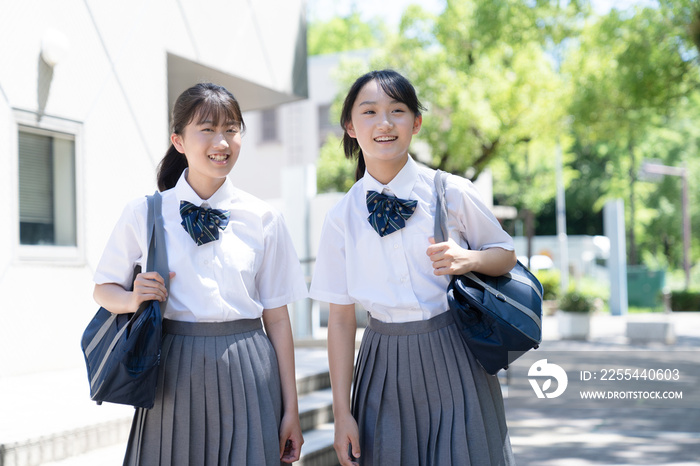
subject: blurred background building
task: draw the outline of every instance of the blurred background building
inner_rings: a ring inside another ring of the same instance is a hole
[[[297,129],[305,119],[300,115],[285,115],[274,110],[278,105],[307,97],[305,6],[303,0],[273,1],[180,0],[107,2],[88,0],[1,2],[0,8],[0,191],[5,201],[5,227],[0,230],[0,318],[0,376],[82,365],[79,343],[82,331],[96,309],[92,296],[92,275],[105,243],[126,201],[155,191],[155,169],[169,144],[169,113],[174,100],[186,88],[202,80],[222,84],[237,95],[249,124],[239,164],[234,171],[235,182],[244,189],[282,206],[284,188],[283,171],[305,164],[304,135]],[[278,125],[284,119],[294,125],[283,135]]]

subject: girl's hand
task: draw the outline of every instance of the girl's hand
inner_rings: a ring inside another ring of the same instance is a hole
[[[335,431],[334,448],[341,466],[359,466],[359,463],[353,460],[360,457],[359,434],[357,423],[350,413],[335,418]],[[352,458],[349,454],[351,448]]]
[[[280,431],[280,460],[285,463],[292,463],[299,460],[301,451],[301,447],[304,442],[302,431],[298,415],[289,414],[285,414],[281,420]]]
[[[436,244],[434,238],[430,237],[429,241],[431,245],[427,250],[427,254],[432,261],[435,275],[461,275],[474,270],[475,266],[473,251],[467,250],[458,245],[454,240],[450,238],[444,242]]]
[[[136,277],[131,295],[130,304],[130,308],[135,312],[143,302],[154,300],[161,302],[166,300],[168,293],[162,277],[156,271],[139,273]],[[170,280],[175,276],[175,272],[169,272]]]

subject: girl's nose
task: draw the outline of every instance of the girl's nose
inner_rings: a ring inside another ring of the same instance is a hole
[[[393,127],[393,123],[390,116],[388,115],[384,115],[381,119],[379,126],[381,128],[389,128]]]
[[[227,139],[224,133],[218,133],[214,139],[214,143],[215,147],[222,147],[226,148],[230,146]]]

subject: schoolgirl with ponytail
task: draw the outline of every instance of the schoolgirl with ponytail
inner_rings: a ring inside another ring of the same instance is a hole
[[[135,312],[141,302],[155,299],[164,303],[163,345],[155,406],[150,410],[137,408],[123,465],[160,466],[181,465],[278,465],[299,460],[302,437],[297,400],[293,343],[287,304],[305,298],[307,291],[301,267],[282,216],[266,203],[235,187],[228,176],[238,159],[245,126],[239,104],[229,91],[213,83],[200,83],[184,91],[176,101],[172,114],[171,145],[158,167],[157,180],[162,196],[163,219],[171,280],[169,293],[157,272],[139,273],[130,292],[134,264],[146,264],[146,197],[128,203],[107,244],[94,277],[96,302],[115,313]]]

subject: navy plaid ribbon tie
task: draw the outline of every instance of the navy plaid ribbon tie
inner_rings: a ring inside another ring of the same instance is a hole
[[[404,227],[406,221],[411,217],[415,210],[417,205],[417,200],[405,200],[394,197],[381,194],[375,191],[368,191],[366,197],[367,208],[369,212],[368,221],[381,237],[388,235]]]
[[[228,224],[230,214],[228,211],[198,207],[187,201],[180,201],[180,214],[183,219],[181,223],[183,227],[197,244],[199,246],[209,242],[219,239],[219,230],[224,230]]]

